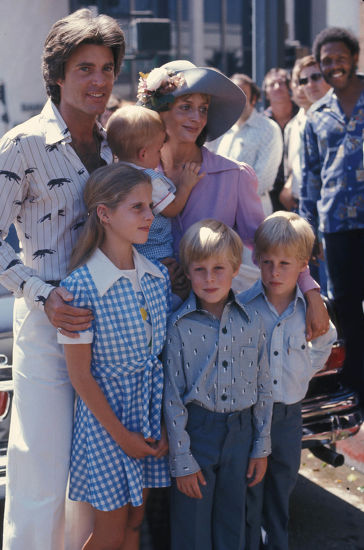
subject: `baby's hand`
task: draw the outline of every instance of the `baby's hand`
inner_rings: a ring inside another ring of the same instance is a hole
[[[203,499],[199,484],[206,485],[206,482],[201,470],[197,472],[189,475],[183,476],[176,478],[177,488],[188,497],[192,498]]]
[[[123,450],[127,455],[131,457],[140,459],[150,455],[156,456],[158,451],[154,448],[146,441],[141,433],[134,432],[128,431],[123,440],[121,446]],[[154,440],[149,440],[151,444]]]
[[[177,185],[179,186],[181,185],[186,186],[192,189],[206,174],[205,172],[199,174],[201,168],[201,164],[193,162],[186,162],[183,167],[178,179]]]

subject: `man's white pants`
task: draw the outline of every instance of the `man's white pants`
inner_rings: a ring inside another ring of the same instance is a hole
[[[25,299],[16,299],[14,311],[14,342],[13,367],[14,391],[8,453],[7,483],[4,524],[3,550],[80,550],[84,541],[83,525],[89,521],[82,514],[90,515],[90,508],[82,503],[72,503],[74,513],[70,514],[71,525],[67,532],[71,542],[65,541],[65,498],[72,434],[74,406],[74,393],[68,377],[62,346],[57,343],[56,331],[43,312],[28,307]],[[80,516],[77,509],[78,504],[82,511]],[[73,521],[73,516],[77,518],[77,522]]]

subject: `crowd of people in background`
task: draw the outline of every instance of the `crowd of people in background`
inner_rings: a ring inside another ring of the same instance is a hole
[[[301,444],[301,405],[310,379],[325,363],[337,335],[319,293],[320,285],[334,301],[348,348],[344,374],[364,405],[364,255],[364,79],[357,71],[359,47],[356,37],[346,29],[332,28],[321,31],[314,41],[312,54],[296,60],[292,72],[279,66],[268,71],[261,86],[268,108],[258,110],[262,92],[249,75],[237,73],[229,78],[213,68],[199,67],[186,60],[174,60],[141,75],[136,100],[123,101],[111,93],[125,53],[124,35],[115,19],[83,8],[53,24],[43,49],[42,68],[48,99],[40,114],[8,132],[0,142],[0,282],[15,295],[13,372],[14,394],[8,454],[8,478],[3,550],[138,550],[146,501],[150,493],[170,486],[171,550],[231,550],[288,549],[289,499],[298,474]],[[20,257],[5,239],[14,223],[22,249]]]

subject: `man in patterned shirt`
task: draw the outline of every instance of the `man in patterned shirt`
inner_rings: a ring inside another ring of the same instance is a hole
[[[345,29],[331,28],[322,30],[314,41],[313,52],[327,83],[333,88],[310,109],[305,129],[305,146],[300,204],[301,213],[309,220],[315,229],[322,231],[329,278],[329,288],[335,301],[340,324],[347,344],[347,353],[344,372],[349,382],[359,393],[364,405],[364,319],[362,303],[364,298],[364,150],[363,146],[364,126],[364,78],[356,72],[359,53],[359,44],[355,36]]]
[[[94,17],[90,10],[82,9],[55,23],[47,37],[43,53],[43,73],[49,98],[40,114],[7,133],[0,143],[0,282],[15,295],[14,351],[13,360],[14,395],[9,445],[8,485],[5,511],[3,548],[10,550],[70,550],[82,547],[82,524],[88,514],[72,517],[77,532],[67,527],[70,539],[65,541],[65,515],[64,506],[73,420],[73,392],[68,378],[62,347],[57,342],[56,331],[71,335],[90,326],[91,314],[88,310],[76,309],[66,303],[73,297],[58,286],[59,280],[66,276],[69,258],[87,214],[83,202],[83,188],[90,172],[104,164],[112,162],[112,154],[107,145],[104,132],[95,119],[104,111],[124,54],[124,35],[116,21],[105,15]],[[22,249],[21,259],[4,239],[14,221]]]

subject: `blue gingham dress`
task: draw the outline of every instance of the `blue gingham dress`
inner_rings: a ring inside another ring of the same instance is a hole
[[[73,305],[92,309],[94,315],[91,372],[103,391],[111,407],[123,425],[129,430],[143,433],[144,437],[160,438],[160,425],[163,378],[162,366],[157,356],[161,353],[165,338],[167,313],[169,309],[170,297],[168,269],[154,261],[165,277],[156,277],[146,271],[139,280],[152,322],[152,349],[148,345],[144,324],[139,308],[138,298],[129,279],[122,277],[101,297],[98,292],[87,266],[80,267],[61,283],[74,295]],[[136,507],[142,504],[142,491],[144,487],[164,487],[170,484],[168,457],[136,459],[126,455],[86,406],[78,397],[76,412],[71,456],[69,497],[73,500],[88,502],[97,509],[106,511],[116,509],[129,503]]]

